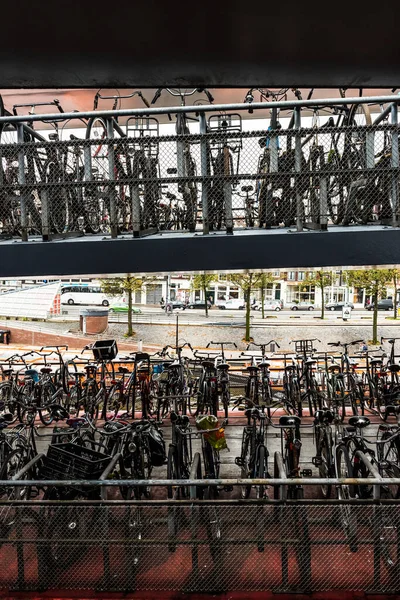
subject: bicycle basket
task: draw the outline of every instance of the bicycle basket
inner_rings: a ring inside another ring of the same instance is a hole
[[[118,354],[118,350],[117,345],[115,340],[97,340],[93,345],[92,349],[93,355],[96,360],[111,360],[115,358]]]
[[[99,479],[112,457],[71,442],[57,444],[51,444],[48,448],[40,476],[47,480],[56,479],[66,480],[71,479]]]
[[[312,353],[314,349],[313,346],[313,342],[310,340],[300,340],[295,342],[295,349],[296,353]]]

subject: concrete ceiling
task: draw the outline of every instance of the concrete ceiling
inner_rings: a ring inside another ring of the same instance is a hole
[[[122,0],[111,5],[75,0],[60,4],[48,1],[15,0],[2,5],[2,33],[0,39],[0,88],[106,87],[208,86],[213,87],[260,86],[371,87],[395,87],[400,85],[398,30],[400,3],[394,0],[383,0],[379,3],[323,3],[310,0],[306,3],[295,0],[274,3],[258,0],[246,3],[235,0],[226,3],[204,0],[200,2],[153,0],[140,1]]]

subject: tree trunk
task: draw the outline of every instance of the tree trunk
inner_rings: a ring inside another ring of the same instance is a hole
[[[373,345],[378,343],[377,336],[377,331],[378,311],[378,294],[374,292],[373,297],[374,308],[373,311],[373,337],[372,341]]]
[[[208,316],[208,306],[207,291],[207,287],[205,283],[203,284],[203,288],[205,303],[205,312],[207,318]]]
[[[321,282],[321,298],[322,296],[321,305],[321,319],[324,319],[325,305],[324,288],[324,286]]]
[[[250,342],[250,303],[251,287],[249,287],[246,292],[245,296],[246,300],[246,323],[245,340],[246,342]]]
[[[394,291],[393,303],[394,311],[393,318],[396,319],[397,319],[397,276],[396,273],[393,277]]]
[[[262,313],[262,319],[266,318],[265,317],[264,304],[265,293],[265,289],[264,286],[261,286],[260,291],[261,291],[261,295]]]
[[[128,330],[127,334],[130,338],[133,334],[132,321],[132,291],[130,288],[128,291]]]

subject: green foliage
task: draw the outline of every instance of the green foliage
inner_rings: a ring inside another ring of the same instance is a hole
[[[393,274],[391,269],[367,269],[363,270],[353,270],[345,272],[345,277],[348,284],[352,286],[365,289],[367,294],[372,295],[374,304],[373,317],[373,336],[372,343],[376,344],[378,340],[377,331],[377,327],[378,309],[377,305],[378,301],[386,291],[387,285],[390,284],[393,278]]]
[[[259,276],[258,281],[252,286],[260,290],[261,301],[262,319],[265,319],[264,302],[266,289],[267,289],[269,284],[272,284],[275,280],[271,273],[261,273]]]
[[[120,296],[126,294],[128,298],[128,329],[126,335],[130,337],[133,335],[132,320],[132,299],[134,292],[141,291],[144,285],[152,285],[154,279],[149,277],[136,277],[128,273],[125,277],[118,277],[103,279],[100,281],[102,290],[106,295],[113,296]]]
[[[247,272],[239,274],[229,274],[228,277],[229,281],[230,281],[242,289],[246,303],[246,324],[245,339],[248,343],[250,340],[250,302],[251,294],[252,290],[259,287],[261,279],[262,274],[250,272]]]
[[[217,280],[217,275],[204,273],[202,274],[200,273],[193,276],[191,282],[191,290],[197,290],[201,289],[204,293],[205,309],[205,313],[208,318],[207,292],[211,283]]]
[[[335,275],[333,271],[325,271],[322,269],[316,271],[310,272],[308,276],[304,282],[303,282],[306,286],[310,285],[315,287],[321,289],[321,319],[324,319],[325,313],[325,300],[324,289],[329,286],[332,286],[335,279]]]

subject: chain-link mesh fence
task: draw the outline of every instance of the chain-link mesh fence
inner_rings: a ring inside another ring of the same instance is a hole
[[[17,590],[72,589],[89,589],[113,591],[148,590],[170,590],[210,592],[264,590],[305,592],[331,590],[362,590],[380,593],[396,592],[400,586],[399,545],[400,506],[393,504],[351,504],[319,503],[275,504],[270,502],[230,504],[218,503],[169,504],[119,503],[92,504],[79,502],[75,504],[1,504],[0,509],[0,588]]]
[[[373,125],[369,113],[352,111],[353,117],[340,124],[332,118],[322,125],[308,128],[243,131],[240,115],[209,116],[206,133],[161,136],[156,118],[130,118],[122,128],[114,119],[92,118],[80,138],[60,140],[60,135],[54,133],[48,142],[27,125],[7,125],[2,127],[0,138],[0,229],[3,236],[62,235],[69,233],[118,235],[129,232],[136,235],[160,231],[200,231],[287,227],[325,229],[330,225],[369,224],[397,224],[399,216],[399,183],[398,126],[384,123]]]

